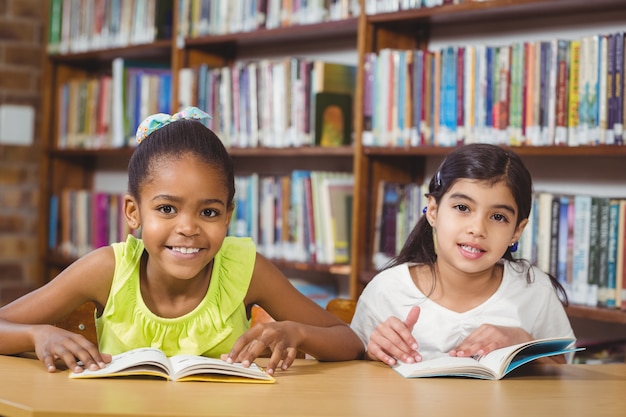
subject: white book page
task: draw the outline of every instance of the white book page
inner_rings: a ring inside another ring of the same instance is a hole
[[[72,373],[71,377],[84,377],[106,375],[127,371],[145,370],[146,371],[156,371],[167,374],[169,373],[169,367],[167,358],[160,349],[148,348],[139,348],[113,356],[112,360],[105,368],[94,370],[85,369],[80,373]]]
[[[228,375],[243,376],[265,379],[271,379],[268,375],[263,372],[256,364],[252,363],[249,368],[245,368],[241,363],[236,363],[230,364],[220,359],[211,358],[207,357],[190,355],[177,355],[170,358],[170,362],[172,371],[171,375],[174,380],[186,376],[203,373],[211,373]]]

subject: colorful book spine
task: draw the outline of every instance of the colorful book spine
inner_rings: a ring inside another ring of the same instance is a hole
[[[572,270],[572,291],[569,295],[570,301],[574,304],[586,304],[589,284],[588,279],[590,252],[591,206],[591,196],[585,195],[576,195],[574,199],[575,210],[574,233],[573,259]]]
[[[362,105],[363,111],[363,130],[361,139],[363,146],[374,146],[373,129],[374,105],[374,90],[375,76],[376,56],[375,52],[365,53],[364,60],[363,95],[363,101]]]
[[[466,59],[466,47],[457,47],[456,66],[456,76],[455,91],[456,95],[455,100],[456,105],[455,112],[456,120],[454,129],[455,131],[455,138],[453,141],[455,145],[459,145],[463,144],[465,137],[465,101],[464,97],[466,93],[465,85],[466,75],[465,77],[466,69],[465,71]]]
[[[486,47],[486,59],[485,66],[486,71],[485,74],[486,78],[485,91],[485,129],[483,142],[484,141],[491,143],[493,136],[493,127],[494,123],[493,119],[494,85],[494,63],[495,47]]]
[[[579,53],[580,57],[578,85],[579,86],[578,103],[578,125],[576,131],[576,138],[574,142],[579,145],[586,145],[589,143],[588,134],[589,127],[588,120],[588,99],[590,84],[589,86],[590,64],[591,58],[590,37],[585,37],[580,40],[580,48]]]
[[[507,46],[498,47],[498,67],[497,102],[495,106],[497,114],[494,115],[495,127],[495,140],[497,144],[509,145],[510,141],[508,135],[508,128],[510,120],[510,100],[511,68],[511,47]]]
[[[568,129],[567,144],[570,146],[578,146],[577,136],[577,132],[579,121],[579,114],[578,110],[579,102],[579,81],[580,59],[580,40],[573,40],[570,42],[569,71],[568,112],[568,118],[567,125]]]
[[[557,52],[557,82],[556,111],[555,145],[567,145],[567,140],[568,100],[569,60],[569,52],[570,42],[566,40],[559,40]]]
[[[548,271],[552,276],[557,277],[558,275],[558,266],[560,261],[559,256],[559,237],[561,225],[560,221],[561,217],[561,197],[556,194],[552,196],[550,226],[550,248],[549,267]]]
[[[555,140],[556,118],[557,81],[558,67],[558,41],[554,38],[550,43],[549,49],[550,51],[548,83],[547,87],[548,91],[548,110],[547,108],[548,115],[546,141],[546,145],[554,145]]]
[[[619,204],[618,225],[617,249],[616,268],[616,307],[626,311],[626,228],[626,199],[621,199]]]
[[[607,36],[607,67],[606,74],[607,72],[606,87],[607,95],[606,99],[607,107],[606,111],[607,115],[606,120],[607,126],[606,124],[605,144],[611,145],[615,144],[614,128],[615,118],[615,70],[615,37],[612,33]]]
[[[464,78],[463,82],[464,90],[464,101],[463,116],[464,120],[463,135],[463,139],[464,143],[472,143],[472,133],[475,127],[475,102],[476,88],[477,86],[475,82],[476,78],[476,47],[472,46],[466,46],[465,49],[463,69],[464,67]]]
[[[588,128],[587,139],[587,143],[591,145],[595,145],[599,143],[599,124],[598,120],[599,106],[599,75],[600,61],[599,57],[600,49],[600,36],[590,36],[589,41],[588,66],[588,82],[589,84],[587,92],[587,122]]]
[[[614,107],[614,123],[613,127],[615,143],[617,145],[624,145],[623,130],[624,100],[623,95],[624,81],[624,34],[621,32],[617,32],[614,37],[615,47],[615,59],[614,82],[614,99],[615,103]]]
[[[598,73],[598,106],[597,123],[598,127],[597,140],[597,144],[605,144],[606,140],[608,121],[608,90],[607,86],[608,76],[608,37],[604,35],[600,35],[599,40]]]
[[[560,199],[559,204],[558,224],[557,243],[556,245],[557,249],[557,272],[555,276],[563,286],[569,294],[567,263],[568,259],[568,230],[569,221],[568,217],[570,212],[569,208],[570,204],[570,197],[566,195],[558,197]]]
[[[617,267],[618,245],[620,206],[620,199],[611,199],[608,205],[608,242],[606,250],[607,251],[606,274],[606,282],[598,288],[598,306],[603,307],[612,308],[616,308],[617,290]]]
[[[423,138],[421,134],[422,129],[421,126],[423,122],[424,90],[424,73],[425,51],[421,50],[414,51],[413,68],[413,87],[412,91],[413,95],[413,124],[411,132],[411,146],[418,146],[423,145]]]

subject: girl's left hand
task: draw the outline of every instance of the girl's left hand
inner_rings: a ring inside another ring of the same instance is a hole
[[[462,343],[454,349],[449,352],[450,356],[468,357],[475,356],[483,356],[496,349],[533,340],[531,335],[521,328],[499,326],[488,324],[483,324],[464,339]]]
[[[273,375],[276,368],[282,362],[281,369],[286,370],[294,361],[297,355],[299,342],[297,337],[298,333],[297,324],[289,321],[279,321],[281,322],[259,323],[254,325],[237,340],[229,353],[221,356],[221,359],[230,363],[241,362],[243,366],[248,367],[258,357],[262,355],[269,350],[271,351],[270,359],[265,368],[266,374]]]

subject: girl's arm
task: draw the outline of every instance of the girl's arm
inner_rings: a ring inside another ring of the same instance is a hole
[[[111,359],[108,355],[101,355],[93,344],[82,336],[57,327],[53,325],[68,315],[75,309],[87,301],[93,301],[100,311],[107,299],[115,266],[115,262],[112,248],[106,247],[97,250],[78,260],[45,285],[5,306],[0,309],[0,354],[13,354],[31,351],[35,351],[37,355],[50,371],[55,371],[55,360],[60,359],[73,370],[78,370],[77,360],[81,360],[87,367],[102,366]]]
[[[229,354],[231,361],[251,362],[269,347],[272,351],[272,356],[266,369],[271,373],[282,359],[284,368],[288,367],[294,359],[297,350],[303,351],[322,361],[350,360],[359,358],[363,355],[364,345],[348,325],[318,305],[298,291],[274,265],[261,255],[257,255],[251,283],[245,300],[247,307],[257,303],[277,321],[272,323],[262,323],[254,326],[239,339]]]

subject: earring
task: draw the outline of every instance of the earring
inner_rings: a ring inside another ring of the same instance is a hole
[[[510,245],[510,252],[512,253],[517,251],[518,249],[518,243],[517,241],[515,242],[514,243]]]
[[[422,214],[426,214],[427,212],[427,206],[424,207],[422,212],[424,213]]]

